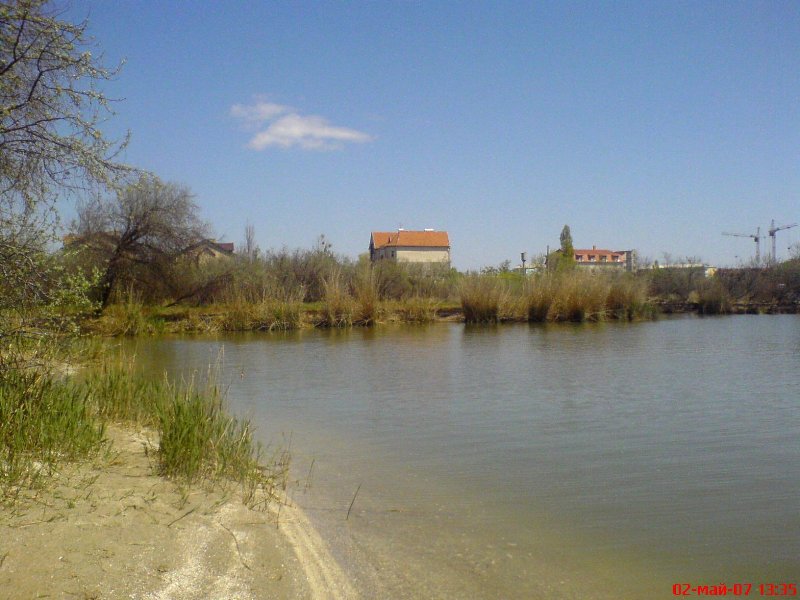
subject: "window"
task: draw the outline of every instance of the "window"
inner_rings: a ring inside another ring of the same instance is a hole
[[[603,262],[607,262],[607,257],[606,255],[602,255],[600,258],[600,261]]]
[[[596,255],[588,255],[588,258],[589,262],[596,262]]]

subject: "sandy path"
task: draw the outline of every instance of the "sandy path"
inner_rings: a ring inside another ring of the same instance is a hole
[[[148,442],[141,434],[111,429],[114,456],[91,465],[65,469],[46,490],[30,495],[10,509],[0,509],[0,600],[24,598],[124,598],[138,600],[188,600],[325,599],[344,600],[358,597],[322,540],[299,509],[282,506],[278,528],[274,512],[252,511],[225,493],[196,490],[184,495],[171,483],[153,475]]]

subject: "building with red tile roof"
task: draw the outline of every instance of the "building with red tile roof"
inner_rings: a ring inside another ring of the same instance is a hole
[[[625,250],[615,251],[604,249],[598,249],[595,245],[590,249],[574,249],[574,254],[576,262],[580,267],[593,268],[600,268],[623,269],[629,271],[633,271],[635,267],[634,260],[634,254],[632,250]]]
[[[397,262],[420,263],[441,263],[450,264],[450,244],[448,232],[429,229],[421,231],[399,230],[391,232],[372,231],[369,246],[371,261],[386,260],[392,260]]]

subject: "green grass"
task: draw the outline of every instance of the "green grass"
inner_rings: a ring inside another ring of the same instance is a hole
[[[253,440],[250,422],[227,414],[223,395],[210,376],[202,387],[193,382],[173,382],[166,379],[153,379],[136,372],[132,364],[111,361],[79,378],[62,381],[52,377],[18,372],[5,372],[0,380],[0,496],[12,499],[20,488],[34,486],[60,462],[87,460],[102,449],[105,443],[103,435],[106,422],[152,427],[159,434],[158,469],[161,474],[182,484],[239,485],[245,502],[252,504],[273,497],[276,490],[286,483],[288,456],[284,453],[270,459],[265,467],[262,463],[262,447]]]
[[[103,442],[104,425],[102,420],[96,418],[91,396],[85,387],[31,372],[7,371],[0,375],[0,495],[4,500],[13,499],[21,488],[35,486],[61,462],[86,458],[100,450]]]

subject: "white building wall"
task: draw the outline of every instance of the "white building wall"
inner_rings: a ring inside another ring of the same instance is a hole
[[[396,251],[396,260],[399,262],[422,263],[449,263],[450,259],[450,254],[448,249],[436,248],[422,248],[406,249],[399,247],[395,249]]]

